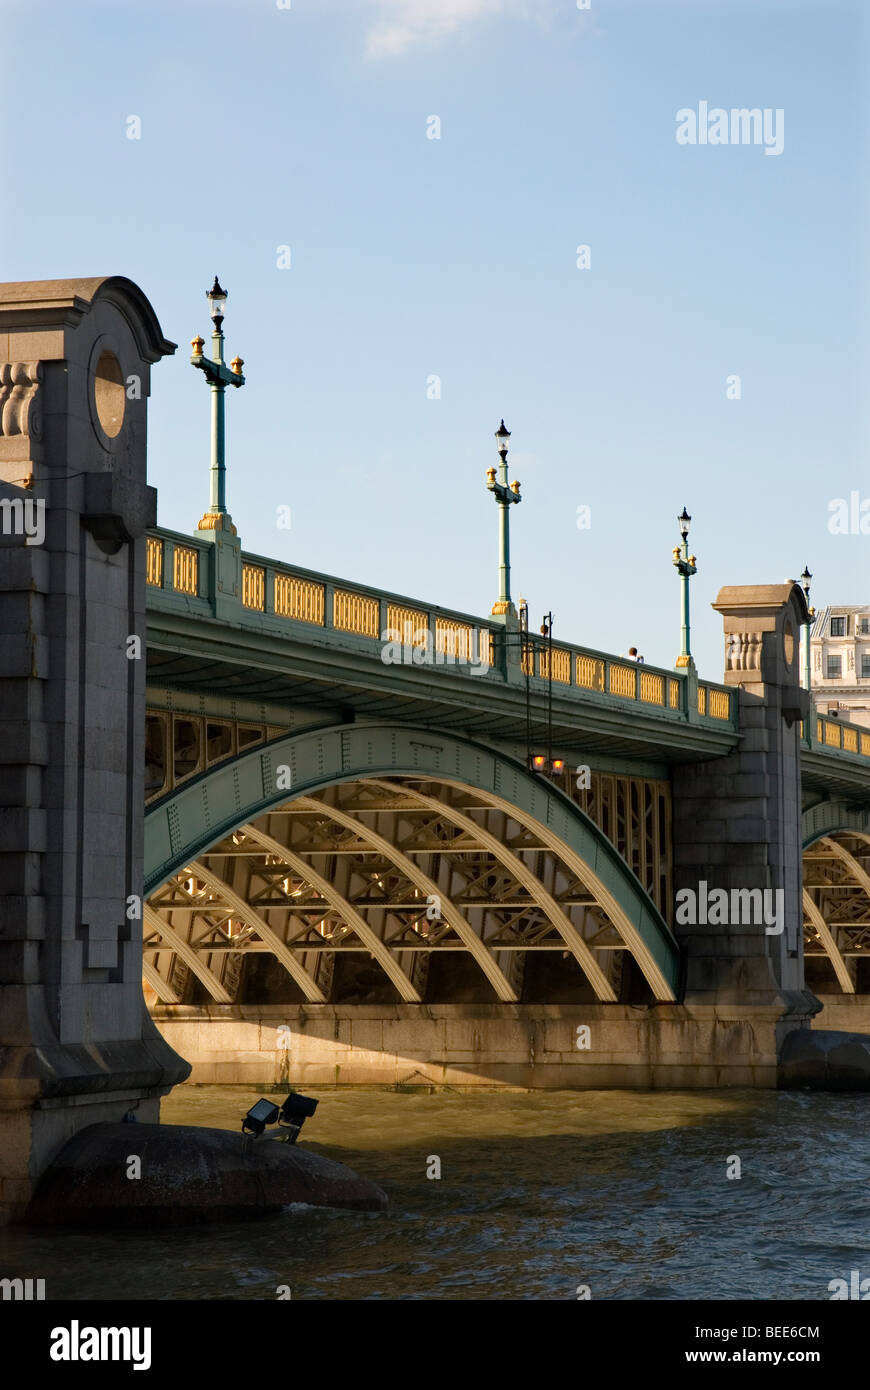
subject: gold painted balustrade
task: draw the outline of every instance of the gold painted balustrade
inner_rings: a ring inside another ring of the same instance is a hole
[[[334,595],[333,624],[335,628],[365,636],[378,638],[379,634],[379,604],[375,598],[345,590],[336,589]]]
[[[827,748],[833,748],[865,757],[870,757],[870,732],[837,719],[815,716],[816,743]],[[802,722],[801,727],[801,737],[805,736],[805,726]]]
[[[274,582],[274,611],[276,615],[317,625],[323,625],[325,608],[325,591],[323,585],[282,574],[276,574]]]
[[[265,611],[265,571],[262,567],[243,564],[242,569],[242,602],[245,607],[259,611]]]
[[[580,688],[608,693],[624,699],[675,710],[680,710],[681,680],[664,672],[648,669],[643,663],[574,654],[574,685]],[[732,693],[727,689],[699,684],[697,699],[698,714],[730,723],[732,717]],[[538,647],[536,656],[529,643],[523,642],[522,667],[524,673],[549,679],[549,658],[547,644]],[[553,646],[553,683],[571,684],[571,649]]]
[[[458,662],[491,666],[495,660],[494,633],[455,616],[434,615],[434,625],[427,610],[386,601],[372,594],[304,578],[275,569],[270,577],[269,567],[242,560],[242,605],[245,609],[381,640],[399,641],[413,648],[426,648],[436,654]],[[157,536],[147,536],[146,573],[147,585],[195,597],[199,597],[201,549]],[[168,583],[164,557],[168,544],[171,553],[172,581]],[[385,636],[381,630],[381,622],[385,620]]]
[[[250,613],[298,622],[374,640],[397,642],[413,649],[426,649],[427,661],[492,666],[496,659],[497,637],[493,629],[460,615],[424,607],[374,591],[364,591],[324,578],[292,572],[278,564],[242,556],[241,606]],[[524,637],[519,660],[524,674],[560,687],[588,691],[686,716],[686,678],[636,662]],[[206,546],[186,543],[169,531],[147,536],[146,572],[148,586],[208,602],[208,583],[213,583]],[[704,683],[697,686],[697,716],[736,725],[736,695],[728,689]],[[837,725],[824,741],[847,751],[865,751],[857,742],[835,743],[840,731]]]
[[[163,543],[157,538],[148,535],[146,546],[146,581],[149,586],[162,587],[163,577]]]
[[[198,592],[199,567],[198,562],[198,553],[196,549],[177,545],[174,549],[174,588],[179,592],[195,596]]]

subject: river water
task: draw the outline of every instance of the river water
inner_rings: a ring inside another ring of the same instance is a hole
[[[593,1299],[831,1299],[828,1282],[857,1270],[870,1277],[870,1097],[791,1092],[567,1092],[411,1093],[314,1089],[322,1104],[304,1131],[306,1146],[347,1163],[385,1188],[391,1203],[386,1213],[364,1214],[299,1208],[249,1223],[142,1232],[0,1230],[0,1276],[45,1277],[47,1299],[275,1299],[279,1286],[289,1286],[293,1300],[395,1299],[574,1300],[585,1285]],[[183,1086],[163,1101],[162,1120],[236,1129],[258,1093],[241,1087]],[[441,1159],[441,1179],[426,1177],[432,1155]]]

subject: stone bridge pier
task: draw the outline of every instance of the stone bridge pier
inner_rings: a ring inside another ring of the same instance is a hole
[[[713,607],[724,616],[725,683],[739,688],[741,741],[734,751],[714,761],[676,766],[673,772],[674,817],[673,824],[674,880],[676,895],[675,931],[686,952],[685,1004],[738,1005],[747,1018],[775,1020],[778,1044],[790,1029],[805,1027],[822,1006],[804,986],[802,886],[800,722],[808,717],[809,694],[800,685],[800,631],[808,616],[804,594],[796,582],[776,585],[723,587]]]
[[[157,1120],[160,1096],[190,1070],[162,1038],[145,1013],[141,985],[145,604],[144,531],[154,521],[156,494],[146,486],[146,411],[151,365],[172,351],[143,292],[123,277],[0,285],[0,943],[0,1218],[21,1215],[40,1175],[69,1138],[88,1124],[120,1120],[132,1108],[142,1120]]]

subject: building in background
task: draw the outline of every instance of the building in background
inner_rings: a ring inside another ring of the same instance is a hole
[[[841,716],[855,723],[870,727],[870,605],[833,605],[823,609],[815,618],[811,633],[811,687],[819,713]]]

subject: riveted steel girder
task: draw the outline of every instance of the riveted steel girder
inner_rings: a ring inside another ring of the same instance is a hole
[[[415,787],[401,790],[407,801],[436,811],[483,845],[513,876],[530,894],[559,933],[577,960],[595,990],[597,997],[604,1002],[615,1002],[616,994],[583,937],[538,877],[530,871],[520,858],[470,817],[434,797],[426,795]],[[373,784],[394,792],[396,784],[374,779]]]
[[[401,998],[406,1002],[421,1002],[421,996],[392,954],[356,909],[330,882],[303,859],[266,832],[247,822],[243,828],[243,834],[277,857],[297,874],[315,888],[330,905],[338,910],[343,921],[353,930],[397,988]]]
[[[839,983],[845,993],[855,993],[855,987],[845,961],[836,940],[821,911],[808,891],[803,889],[803,907],[809,923],[816,933],[819,942],[831,961]]]
[[[177,954],[200,980],[216,1003],[232,1003],[232,997],[218,978],[209,968],[200,954],[171,926],[147,903],[144,908],[144,923],[152,930],[158,933],[167,946]]]
[[[441,899],[441,915],[452,928],[478,964],[503,1002],[517,1002],[517,995],[491,953],[464,916],[445,895],[440,892],[438,885],[405,855],[384,838],[341,809],[312,798],[299,798],[299,804],[307,810],[314,810],[353,831],[400,869],[410,882],[428,897],[433,896]]]

